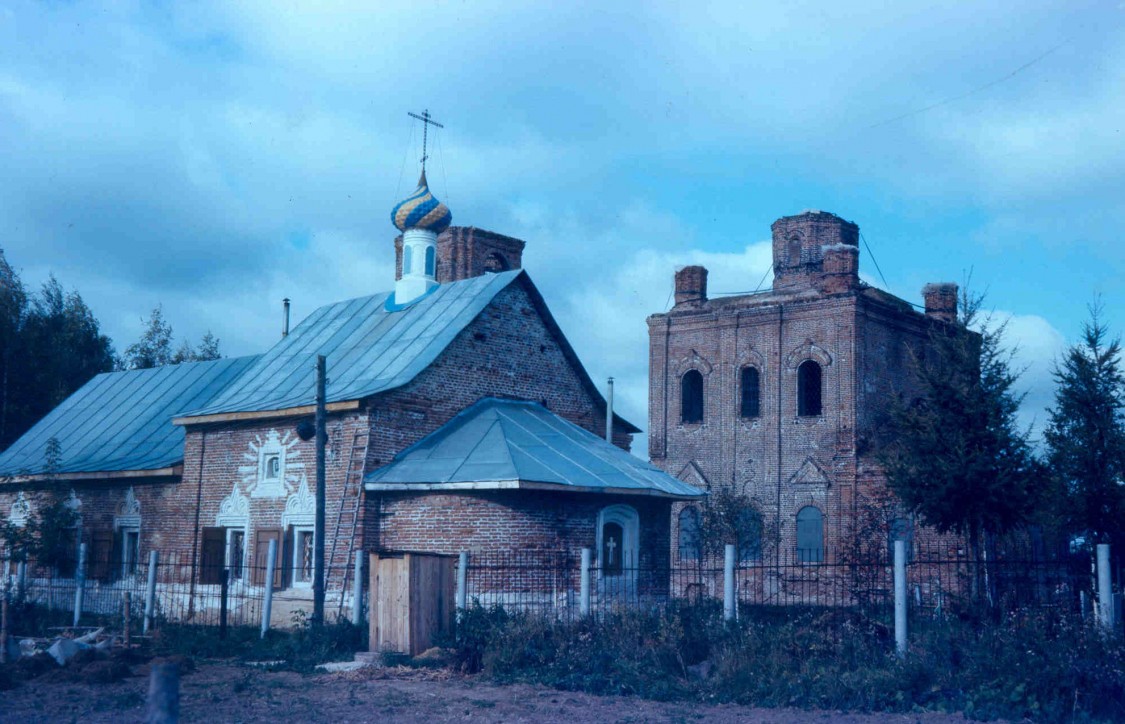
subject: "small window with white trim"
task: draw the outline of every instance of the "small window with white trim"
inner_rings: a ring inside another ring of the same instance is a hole
[[[314,527],[295,527],[294,531],[293,586],[312,586],[313,577]]]

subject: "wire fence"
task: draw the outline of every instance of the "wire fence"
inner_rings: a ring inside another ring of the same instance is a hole
[[[916,552],[905,568],[910,610],[913,617],[937,617],[961,607],[984,605],[997,612],[1037,608],[1077,614],[1091,612],[1094,585],[1088,556],[1033,557],[1024,553],[977,561],[966,556],[941,556]],[[860,610],[872,617],[890,620],[894,606],[894,566],[889,555],[875,555],[859,561],[827,555],[813,556],[795,555],[737,561],[733,569],[734,598],[740,610],[826,608]],[[569,620],[582,615],[583,574],[579,552],[521,551],[469,554],[465,577],[465,603]],[[723,602],[726,582],[723,561],[709,555],[674,565],[641,565],[607,570],[592,562],[587,572],[587,608],[595,615],[628,609],[649,610],[672,603]]]
[[[128,598],[131,617],[142,622],[148,613],[151,628],[167,623],[207,626],[261,626],[268,592],[271,603],[269,627],[288,627],[306,620],[314,611],[310,571],[279,563],[271,572],[261,565],[203,567],[189,552],[175,552],[141,560],[115,559],[82,566],[76,561],[61,561],[49,566],[0,560],[0,587],[7,596],[55,611],[80,611],[80,617],[120,617]],[[627,610],[653,611],[672,604],[723,603],[728,582],[723,559],[705,555],[675,564],[601,567],[594,558],[584,569],[581,551],[526,551],[469,553],[459,601],[569,621],[588,613],[597,616]],[[963,607],[984,605],[992,611],[1043,609],[1088,615],[1094,607],[1095,577],[1088,554],[1049,554],[1027,549],[996,551],[978,561],[960,551],[914,546],[905,570],[910,617],[935,618]],[[793,552],[793,556],[759,556],[734,562],[730,582],[738,616],[768,609],[787,611],[810,608],[862,610],[868,616],[890,621],[894,607],[893,562],[883,551],[865,557]],[[329,623],[340,619],[366,622],[369,606],[366,575],[353,567],[326,566],[325,618]],[[1115,590],[1120,591],[1119,570]]]
[[[123,616],[128,599],[130,617],[140,622],[148,615],[152,627],[168,623],[208,626],[261,626],[268,591],[270,600],[270,628],[297,625],[313,613],[312,571],[293,571],[290,566],[276,565],[271,573],[264,565],[242,565],[232,569],[225,566],[204,567],[186,551],[155,556],[137,560],[115,558],[84,565],[78,560],[61,560],[49,565],[0,559],[0,590],[9,598],[54,611],[79,612],[78,618],[92,621]],[[325,620],[355,619],[357,602],[360,619],[366,617],[366,587],[361,580],[358,603],[355,597],[354,567],[326,566]],[[272,572],[273,586],[265,585]]]

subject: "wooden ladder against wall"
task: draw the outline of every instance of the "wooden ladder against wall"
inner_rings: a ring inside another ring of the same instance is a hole
[[[346,472],[336,521],[329,554],[326,558],[328,565],[325,578],[325,591],[332,589],[333,570],[340,578],[339,616],[344,610],[344,598],[352,577],[351,573],[353,557],[357,549],[356,532],[360,516],[366,455],[370,438],[370,426],[367,418],[360,418],[361,430],[353,433]],[[346,553],[341,566],[336,564],[337,549],[346,545]]]

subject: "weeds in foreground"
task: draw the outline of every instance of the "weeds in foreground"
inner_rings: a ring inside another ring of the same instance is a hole
[[[1080,621],[1044,611],[1014,614],[995,624],[971,620],[938,620],[912,633],[912,648],[904,660],[894,655],[891,633],[883,623],[854,613],[831,610],[748,612],[737,625],[725,625],[716,605],[687,605],[650,613],[625,612],[574,623],[553,622],[475,606],[464,613],[460,622],[456,661],[466,671],[481,671],[494,681],[540,683],[566,690],[639,695],[647,698],[737,702],[750,705],[897,712],[929,710],[960,711],[973,718],[1099,721],[1125,719],[1125,647],[1119,639],[1108,638]]]

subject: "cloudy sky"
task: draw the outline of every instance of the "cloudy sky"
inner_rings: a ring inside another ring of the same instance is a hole
[[[390,206],[414,187],[421,131],[405,113],[428,108],[445,125],[432,152],[430,184],[456,221],[527,239],[525,264],[594,377],[617,376],[620,410],[643,427],[646,421],[647,315],[667,308],[675,266],[705,263],[714,293],[753,290],[769,268],[769,225],[775,218],[815,207],[858,222],[867,244],[860,257],[865,279],[915,303],[925,282],[971,278],[1020,344],[1029,421],[1050,401],[1049,363],[1080,330],[1089,300],[1100,293],[1115,330],[1125,329],[1125,2],[1065,2],[819,3],[408,2],[34,3],[9,0],[0,7],[0,246],[31,287],[52,273],[86,299],[120,350],[136,339],[148,310],[160,302],[180,338],[215,332],[228,355],[259,352],[278,338],[281,298],[292,297],[297,321],[321,303],[389,289],[394,275]]]

